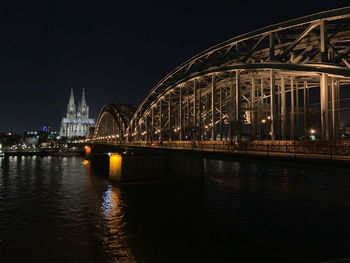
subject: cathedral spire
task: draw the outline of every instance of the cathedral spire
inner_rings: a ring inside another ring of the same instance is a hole
[[[81,118],[86,119],[90,118],[89,117],[89,107],[87,105],[85,95],[85,89],[83,88],[82,92],[82,96],[79,108],[80,110],[80,112]]]
[[[69,105],[74,105],[75,104],[74,101],[73,87],[71,87],[71,89],[69,101]]]
[[[69,101],[67,108],[67,118],[75,118],[76,116],[76,109],[74,101],[73,87],[71,87],[71,91]]]
[[[81,105],[84,106],[85,105],[86,106],[87,105],[85,97],[85,89],[83,88],[82,92]]]

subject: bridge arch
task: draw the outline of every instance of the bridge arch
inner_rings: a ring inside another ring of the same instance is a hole
[[[93,138],[97,140],[107,139],[120,140],[127,140],[127,128],[133,115],[137,108],[137,105],[123,104],[105,104],[102,108],[99,114],[94,132]]]
[[[307,138],[313,133],[323,139],[329,140],[338,139],[340,135],[340,90],[350,83],[350,6],[315,14],[270,26],[233,38],[215,46],[193,57],[172,71],[153,88],[134,113],[127,128],[130,140],[146,141],[151,140],[225,140],[248,138],[253,140],[260,139],[291,139]]]

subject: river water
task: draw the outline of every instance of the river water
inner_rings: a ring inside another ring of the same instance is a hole
[[[0,159],[0,262],[171,262],[316,262],[350,257],[350,175],[347,169],[331,167],[303,167],[280,163],[204,160],[204,178],[200,179],[140,182],[113,184],[98,171],[94,170],[90,163],[79,157],[8,157]],[[140,162],[140,173],[144,172]]]

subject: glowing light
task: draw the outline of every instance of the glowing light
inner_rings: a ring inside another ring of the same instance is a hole
[[[121,170],[122,160],[122,156],[118,154],[111,154],[109,160],[109,179],[117,181],[120,181],[121,179]]]
[[[316,130],[314,129],[310,129],[310,134],[315,134],[316,132]]]
[[[267,119],[270,120],[272,118],[269,116],[267,116]]]
[[[264,119],[261,120],[262,123],[266,123],[266,120]]]
[[[85,148],[85,157],[88,158],[91,156],[91,147],[90,147],[86,145]]]

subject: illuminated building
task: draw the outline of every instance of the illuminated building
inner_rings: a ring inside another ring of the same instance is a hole
[[[75,137],[86,136],[87,132],[89,128],[94,126],[94,120],[89,118],[89,108],[87,105],[85,97],[85,93],[84,88],[82,94],[81,102],[78,103],[78,107],[76,107],[74,100],[73,89],[72,87],[69,102],[67,108],[67,112],[66,117],[62,117],[60,132],[60,136],[65,137]]]

